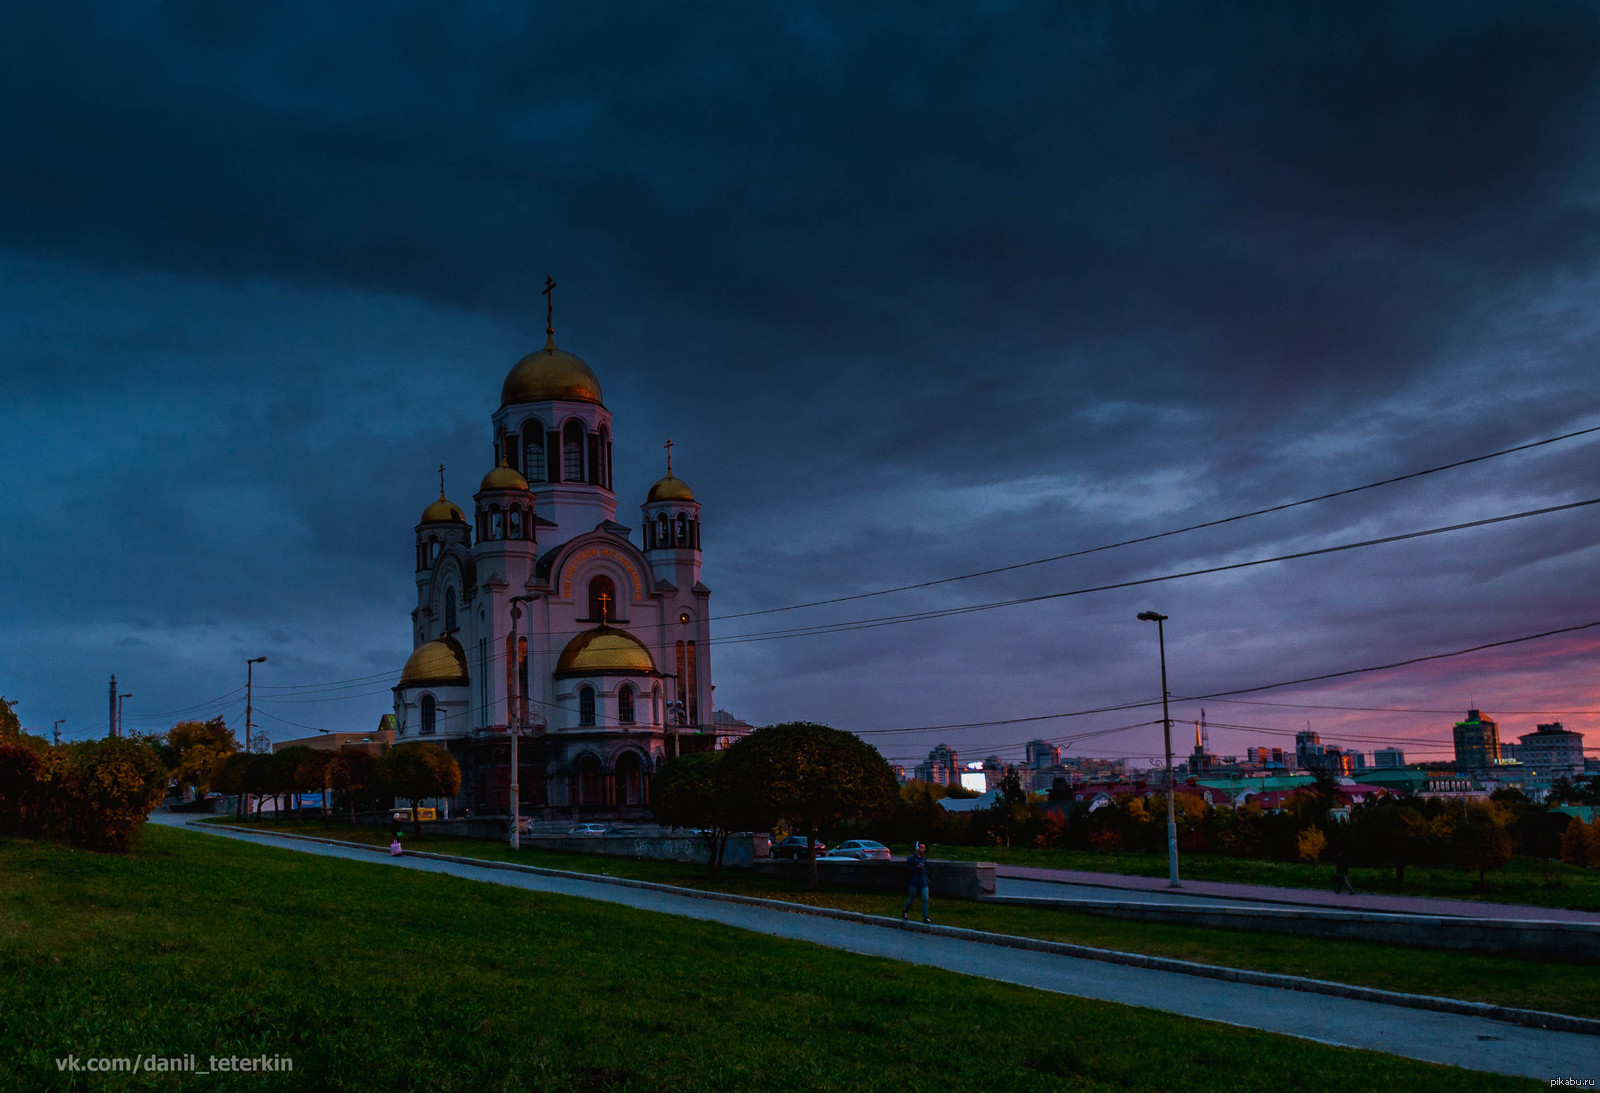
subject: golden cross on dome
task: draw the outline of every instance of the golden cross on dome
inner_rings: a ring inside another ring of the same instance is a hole
[[[597,597],[601,611],[601,624],[604,625],[608,617],[608,605],[611,599],[610,595],[602,591]]]
[[[547,297],[547,341],[553,344],[553,289],[558,286],[551,276],[547,274],[545,286],[541,294]]]
[[[440,478],[440,496],[442,500],[445,496],[444,478],[445,466],[442,462],[437,467]]]
[[[671,450],[673,446],[673,442],[669,437],[664,446],[667,453],[667,476],[672,477],[672,459]]]

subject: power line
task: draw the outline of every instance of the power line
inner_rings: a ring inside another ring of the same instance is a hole
[[[870,598],[1004,573],[1157,540],[1299,507],[1413,479],[1590,434],[1600,431],[1600,426],[1596,426],[1385,479],[1379,481],[1170,530],[1079,550],[963,574],[826,599],[712,617],[712,622],[791,611]]]

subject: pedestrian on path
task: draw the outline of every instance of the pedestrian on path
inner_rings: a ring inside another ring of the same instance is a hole
[[[920,896],[922,906],[924,923],[930,923],[929,908],[929,890],[927,874],[926,843],[920,841],[915,844],[913,852],[906,860],[908,871],[908,894],[902,912],[902,919],[907,920],[914,901]]]
[[[1356,894],[1349,879],[1349,868],[1347,855],[1342,850],[1334,856],[1335,870],[1335,894]]]

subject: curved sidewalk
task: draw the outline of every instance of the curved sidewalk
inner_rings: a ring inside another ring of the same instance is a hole
[[[1185,880],[1177,893],[1167,887],[1167,878],[1084,871],[997,865],[995,877],[1020,880],[1193,897],[1396,914],[1600,924],[1600,913],[1495,902],[1370,894],[1339,895],[1329,890],[1279,887],[1219,881]]]
[[[392,859],[381,849],[222,830],[200,824],[190,830],[286,849],[577,897],[713,922],[756,932],[1091,999],[1143,1007],[1337,1045],[1389,1053],[1430,1062],[1543,1079],[1570,1077],[1600,1079],[1600,1036],[1527,1027],[1483,1018],[1216,979],[969,940],[959,931],[902,928],[899,922],[852,915],[844,918],[753,900],[731,899],[634,882],[619,883],[524,867],[407,855]]]

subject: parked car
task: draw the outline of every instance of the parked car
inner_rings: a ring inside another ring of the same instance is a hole
[[[838,848],[834,848],[818,855],[818,861],[830,861],[853,862],[859,860],[853,854]]]
[[[841,843],[836,849],[837,853],[858,860],[888,860],[891,856],[889,848],[883,844],[872,840],[860,839],[852,839]]]
[[[607,830],[603,824],[595,823],[582,823],[569,828],[568,834],[583,836],[597,836],[605,834]]]
[[[803,836],[791,836],[774,845],[770,853],[773,859],[800,859],[807,856],[807,838]],[[816,852],[819,856],[825,852],[827,847],[821,840],[817,840],[814,845]]]

